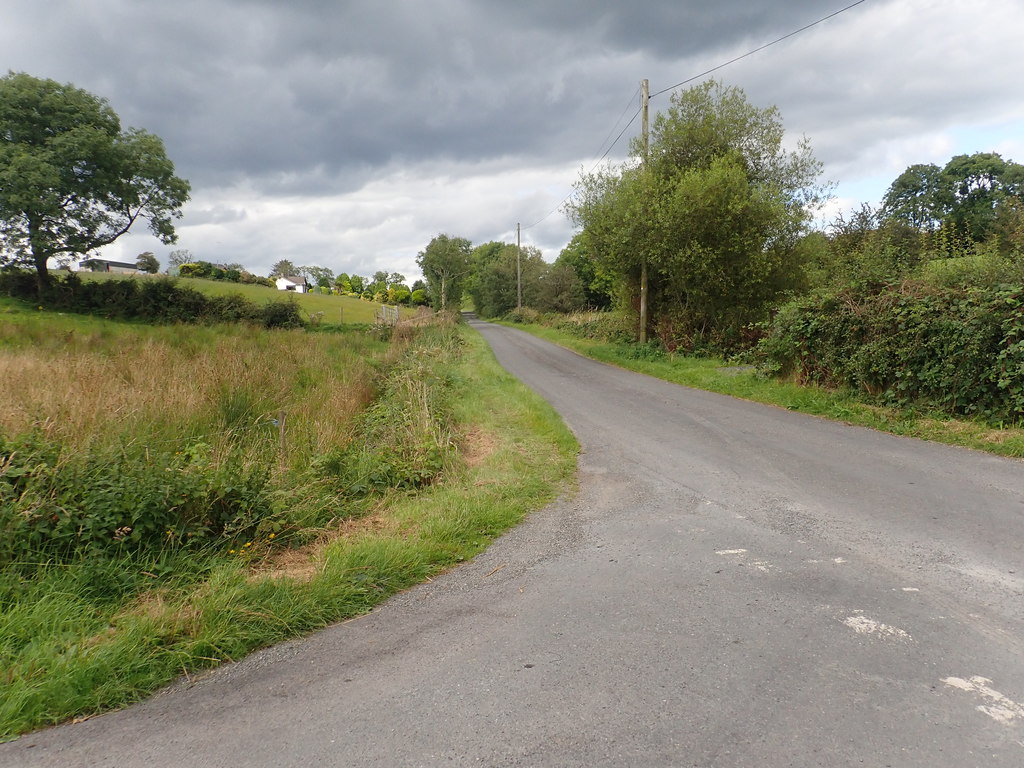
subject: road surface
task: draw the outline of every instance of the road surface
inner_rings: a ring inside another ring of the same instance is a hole
[[[654,766],[929,766],[1024,766],[1024,466],[1019,462],[861,429],[689,389],[595,363],[512,329],[475,322],[504,366],[553,403],[580,440],[579,492],[532,516],[471,564],[397,597],[365,617],[264,652],[121,712],[0,744],[0,766],[143,766]]]

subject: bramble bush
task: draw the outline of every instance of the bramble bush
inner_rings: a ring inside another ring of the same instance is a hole
[[[270,461],[253,462],[247,450],[236,450],[214,458],[212,446],[196,441],[180,451],[122,447],[72,452],[35,432],[0,441],[0,566],[112,556],[158,549],[202,546],[218,539],[230,540],[254,535],[257,526],[265,526],[284,511],[275,507],[270,480]]]
[[[877,289],[861,286],[797,300],[783,307],[770,326],[769,333],[754,352],[762,372],[806,383],[859,390],[887,404],[903,407],[923,406],[956,415],[977,416],[994,423],[1012,423],[1024,420],[1024,285],[973,286],[942,286],[916,281],[907,281]]]

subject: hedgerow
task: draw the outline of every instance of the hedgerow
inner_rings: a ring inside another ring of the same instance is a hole
[[[173,278],[127,279],[95,281],[84,281],[74,273],[53,279],[41,296],[38,290],[35,274],[25,271],[0,272],[0,294],[38,303],[44,309],[93,315],[112,319],[135,320],[151,323],[202,323],[247,322],[267,328],[298,328],[304,325],[298,304],[293,300],[272,301],[259,305],[240,295],[209,296],[192,288],[178,284]]]
[[[804,383],[856,389],[888,405],[936,409],[950,414],[980,417],[993,423],[1024,421],[1024,285],[943,287],[923,282],[907,281],[878,288],[862,286],[793,301],[780,310],[755,355],[762,371]]]

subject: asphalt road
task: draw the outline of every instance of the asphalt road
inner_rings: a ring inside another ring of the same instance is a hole
[[[503,365],[553,403],[582,443],[579,493],[536,514],[471,564],[395,598],[368,616],[264,652],[125,711],[0,745],[1,766],[392,766],[481,765],[592,766],[1013,766],[1024,766],[1024,463],[892,436],[692,390],[598,364],[510,329],[476,323]]]

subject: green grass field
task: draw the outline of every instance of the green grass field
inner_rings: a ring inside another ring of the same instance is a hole
[[[373,323],[381,305],[353,297],[314,293],[300,294],[279,291],[267,286],[192,278],[173,278],[180,283],[210,295],[239,294],[258,304],[287,297],[295,297],[307,320],[322,312],[321,322],[331,324],[364,324]],[[135,280],[166,279],[165,276],[131,275],[105,273],[77,272],[83,280],[131,279]],[[412,309],[403,307],[399,310],[403,316],[411,316],[416,312]]]

